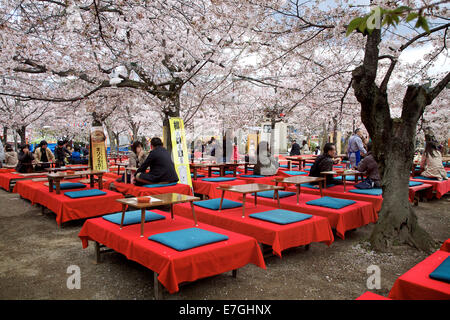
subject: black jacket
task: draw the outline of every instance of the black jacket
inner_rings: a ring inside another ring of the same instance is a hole
[[[290,153],[291,156],[296,155],[300,155],[300,145],[296,143],[295,143],[291,145],[293,146],[292,147]]]
[[[16,171],[22,173],[29,173],[33,171],[33,167],[32,162],[34,159],[34,158],[33,154],[29,153],[25,153],[22,151],[19,152],[18,159],[19,161],[16,167]]]
[[[322,177],[320,173],[324,171],[332,171],[333,169],[333,158],[332,158],[327,154],[323,154],[325,155],[319,155],[316,159],[312,167],[311,167],[309,176],[316,177]],[[326,179],[327,179],[326,184],[330,184],[333,179],[333,176],[327,174]]]
[[[146,180],[153,182],[176,182],[179,180],[173,163],[170,154],[164,147],[160,146],[152,150],[144,162],[139,168],[135,174],[145,172],[148,167],[150,167],[150,171],[146,177]]]

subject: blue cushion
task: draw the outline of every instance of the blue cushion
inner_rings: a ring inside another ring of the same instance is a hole
[[[69,197],[73,199],[88,197],[99,196],[108,194],[106,192],[96,189],[88,189],[90,190],[73,191],[69,192],[65,192],[64,195]]]
[[[266,176],[258,175],[240,175],[240,177],[251,178],[262,178]]]
[[[258,213],[250,214],[249,217],[250,217],[271,222],[284,225],[301,221],[312,218],[312,215],[295,212],[281,209],[277,209]]]
[[[197,178],[205,177],[205,175],[199,174],[197,174]],[[192,179],[194,176],[194,175],[192,172],[191,175]]]
[[[429,180],[438,180],[437,178],[433,177],[432,177],[416,176],[412,178],[414,179]]]
[[[273,190],[268,190],[270,191],[266,191],[258,192],[257,195],[265,198],[269,198],[273,199],[275,191]],[[297,194],[295,192],[279,191],[278,190],[279,197],[282,198],[292,196]]]
[[[73,189],[77,189],[86,188],[86,185],[81,183],[65,182],[67,183],[60,183],[60,189],[62,190]],[[56,187],[57,186],[53,185],[53,189],[56,189]]]
[[[141,210],[135,210],[133,211],[129,211],[125,212],[124,220],[123,225],[126,225],[137,224],[141,222]],[[105,215],[102,218],[113,223],[120,225],[121,222],[122,212],[119,212],[111,214]],[[166,218],[162,215],[158,214],[151,211],[146,211],[145,214],[145,222],[146,222],[165,219]]]
[[[326,196],[324,197],[306,202],[306,204],[330,208],[335,209],[340,209],[353,204],[357,202],[351,200],[336,198]]]
[[[305,166],[313,166],[313,164],[311,163],[306,163]]]
[[[409,181],[409,187],[412,187],[421,185],[425,184],[423,182],[413,181]]]
[[[288,168],[288,165],[280,165],[281,168]],[[299,166],[295,165],[291,165],[291,168],[296,168]]]
[[[308,175],[308,173],[307,172],[297,171],[285,171],[283,172],[289,175]]]
[[[247,168],[247,171],[253,171],[255,169],[251,168]]]
[[[143,185],[143,187],[150,188],[165,187],[169,186],[173,186],[177,184],[179,182],[172,182],[174,183],[160,184],[151,184]]]
[[[217,242],[222,241],[229,240],[228,236],[198,228],[189,228],[186,229],[168,232],[152,235],[148,239],[162,244],[172,248],[178,251],[182,251]]]
[[[447,177],[450,178],[450,171],[448,172],[447,173]]]
[[[214,178],[206,178],[202,179],[202,181],[213,182],[221,182],[232,181],[236,180],[236,178],[222,177],[218,177]]]
[[[220,202],[221,198],[214,198],[216,199],[212,199],[201,201],[197,201],[193,202],[193,204],[201,207],[213,210],[219,210]],[[242,206],[242,203],[237,202],[229,200],[224,198],[223,201],[222,205],[222,209],[228,209],[240,207]]]
[[[355,176],[351,175],[347,176],[346,177],[346,181],[355,181]],[[342,176],[336,176],[338,177],[333,177],[333,179],[342,180]]]
[[[335,165],[334,168],[343,168],[343,166],[337,165]]]
[[[319,185],[315,185],[310,183],[304,183],[306,184],[301,184],[301,187],[304,187],[314,189],[319,189]],[[335,184],[327,184],[326,187],[330,187],[335,186]]]
[[[448,256],[429,276],[430,278],[448,283],[450,283],[450,256]]]
[[[304,168],[303,170],[306,171],[310,171],[312,169],[308,168]]]
[[[382,189],[380,188],[373,188],[371,189],[359,189],[349,190],[349,192],[360,194],[371,195],[375,195],[377,196],[382,195]]]

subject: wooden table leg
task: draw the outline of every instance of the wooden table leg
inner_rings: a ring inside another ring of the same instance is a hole
[[[122,204],[122,214],[121,219],[120,230],[122,229],[123,225],[124,218],[126,209],[126,205],[124,204]]]
[[[145,218],[145,214],[146,210],[147,209],[143,208],[141,210],[141,233],[140,237],[143,237],[144,235],[144,230]]]
[[[219,211],[221,211],[222,207],[223,200],[224,198],[225,190],[222,190],[222,193],[219,207]]]
[[[232,276],[233,278],[237,278],[238,270],[239,269],[235,269],[233,270],[232,271]]]
[[[296,188],[297,203],[298,206],[299,202],[300,189],[300,185],[298,184],[297,183]]]
[[[343,174],[342,179],[344,186],[344,192],[346,192],[346,176],[344,175]]]
[[[117,168],[118,172],[117,170],[117,175],[120,175],[120,165],[118,165],[118,170]]]
[[[194,220],[195,226],[198,226],[198,224],[195,212],[193,201],[190,201],[192,213]]]
[[[197,169],[198,168],[194,167],[194,178],[193,176],[194,180],[197,180]]]
[[[60,179],[56,179],[55,182],[56,190],[56,194],[60,194]],[[52,188],[53,190],[53,187]]]
[[[90,187],[93,188],[94,188],[94,175],[92,174],[89,175],[90,183]]]
[[[225,166],[221,166],[220,169],[220,176],[223,177],[225,176]]]
[[[277,199],[278,208],[280,208],[280,203],[279,190],[275,190],[276,195]]]
[[[99,175],[98,176],[98,186],[100,190],[103,189],[103,181],[102,174],[101,174]],[[126,177],[126,174],[125,175]]]
[[[291,162],[292,161],[288,160],[288,171],[291,171]]]
[[[128,183],[127,174],[127,170],[125,167],[124,181],[125,185],[126,184]]]
[[[254,202],[256,208],[257,205],[257,192],[255,192],[254,195]]]
[[[49,188],[49,192],[53,192],[53,187],[54,183],[53,185],[53,180],[52,178],[48,178]]]
[[[97,264],[101,262],[101,260],[100,245],[96,240],[95,243],[95,264]]]
[[[244,170],[245,174],[247,174],[248,166],[248,164],[245,164],[244,166]]]
[[[233,177],[236,177],[236,172],[237,166],[233,166]]]
[[[245,207],[246,197],[246,193],[244,193],[243,196],[243,213],[242,218],[245,218]]]
[[[173,204],[170,204],[170,209],[171,217],[172,221],[174,219]]]
[[[208,167],[208,177],[211,177],[212,170],[211,167],[212,166]]]

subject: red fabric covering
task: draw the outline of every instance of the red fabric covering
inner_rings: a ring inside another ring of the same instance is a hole
[[[178,283],[195,280],[219,274],[243,267],[250,263],[262,268],[266,268],[262,254],[256,240],[250,237],[205,224],[199,223],[200,228],[228,236],[229,240],[206,245],[180,252],[164,245],[148,240],[149,235],[189,228],[193,227],[193,221],[177,216],[174,220],[170,219],[170,214],[157,210],[151,211],[164,215],[167,219],[146,223],[144,237],[140,237],[140,224],[125,226],[121,231],[117,225],[100,218],[90,219],[85,222],[79,234],[84,249],[88,246],[88,240],[96,241],[124,255],[129,259],[137,262],[158,274],[158,280],[171,294],[179,290]]]
[[[373,293],[369,291],[367,291],[362,295],[355,300],[392,300],[392,299]]]
[[[222,184],[237,185],[241,185],[246,184],[246,181],[241,180],[237,179],[233,181],[220,182],[216,182],[202,181],[202,179],[192,180],[193,184],[194,192],[200,194],[206,195],[210,198],[217,198],[221,197],[222,191],[217,189],[218,186]],[[226,197],[230,199],[238,199],[238,193],[226,192]]]
[[[0,174],[14,172],[16,171],[15,168],[0,168]]]
[[[336,234],[344,240],[346,231],[361,227],[370,223],[375,223],[379,217],[370,202],[356,201],[356,203],[341,209],[333,209],[317,206],[309,205],[305,203],[311,200],[317,199],[321,196],[318,196],[304,193],[300,193],[299,205],[296,204],[296,195],[280,199],[280,207],[283,209],[320,216],[328,218],[331,227],[336,229]],[[278,207],[276,200],[260,197],[258,197],[258,204],[276,207]],[[247,196],[247,202],[253,203],[255,197],[251,196]]]
[[[114,173],[114,171],[109,172],[105,172],[103,175],[103,177],[114,179],[114,180],[117,179],[123,175],[117,175],[117,169]]]
[[[173,193],[177,193],[181,194],[192,195],[191,189],[189,185],[182,184],[178,184],[173,186],[159,187],[152,188],[140,187],[133,184],[127,184],[118,182],[113,180],[107,182],[108,187],[113,181],[115,189],[119,192],[123,194],[127,194],[132,195],[137,197],[140,196],[154,195],[158,194]]]
[[[422,182],[425,184],[431,184],[433,187],[433,191],[436,191],[436,195],[437,199],[439,199],[445,194],[450,191],[450,179],[441,181],[433,180],[422,180],[414,178],[411,178],[411,181],[417,181]]]
[[[73,191],[77,190],[62,190],[58,196],[55,192],[49,192],[49,187],[44,185],[45,182],[21,181],[16,184],[16,191],[23,197],[30,200],[33,204],[37,203],[42,205],[56,214],[56,221],[58,225],[68,221],[88,218],[110,213],[118,212],[122,210],[122,205],[114,200],[123,198],[122,194],[105,189],[102,189],[108,194],[101,196],[91,197],[76,199],[72,199],[64,195],[64,192]],[[69,180],[72,182],[80,181],[79,180]]]
[[[241,180],[245,181],[246,184],[250,184],[255,183],[262,184],[275,185],[275,182],[271,181],[274,180],[277,175],[272,175],[274,176],[269,176],[261,178],[251,178],[239,176],[237,178]],[[246,175],[251,175],[254,173],[249,173]]]
[[[46,175],[45,173],[42,175],[30,177],[24,177],[24,176],[20,174],[6,173],[1,173],[0,176],[0,187],[6,190],[7,191],[9,191],[10,181],[13,179],[28,179],[46,177]]]
[[[447,239],[442,245],[440,249],[440,250],[448,252],[450,252],[450,239]]]
[[[415,193],[420,191],[423,190],[427,190],[425,191],[424,192],[424,196],[428,199],[432,199],[433,197],[433,186],[430,184],[428,184],[424,183],[424,184],[419,186],[409,187],[409,200],[410,202],[414,202]]]
[[[435,280],[430,278],[429,274],[435,270],[450,254],[449,252],[439,250],[434,253],[402,275],[395,282],[389,294],[389,298],[396,300],[450,300],[450,284],[442,281]]]
[[[327,219],[316,216],[310,219],[303,221],[286,225],[280,225],[248,217],[248,214],[273,210],[273,207],[259,205],[256,207],[252,204],[247,204],[245,213],[246,217],[242,219],[242,207],[217,211],[195,206],[195,212],[198,220],[208,224],[250,236],[254,238],[259,242],[264,244],[271,245],[274,253],[281,257],[281,252],[285,249],[309,244],[313,242],[323,242],[330,245],[334,240],[331,228]],[[189,203],[174,205],[174,213],[190,219],[192,219],[192,211]]]

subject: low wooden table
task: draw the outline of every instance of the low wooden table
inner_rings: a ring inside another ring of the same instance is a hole
[[[283,190],[285,187],[271,185],[261,184],[254,183],[254,184],[235,185],[228,188],[217,187],[218,190],[222,190],[221,200],[219,207],[219,211],[221,211],[224,197],[225,191],[234,192],[243,194],[243,213],[242,218],[245,218],[245,209],[246,195],[249,193],[255,193],[254,199],[255,207],[257,204],[257,192],[268,191],[274,190],[277,198],[278,203],[278,207],[280,207],[280,203],[279,199],[278,190]]]
[[[127,177],[128,171],[133,172],[134,170],[134,172],[138,170],[138,168],[134,167],[127,167],[129,166],[125,167],[124,183],[128,183],[128,181]]]
[[[195,163],[190,163],[190,167],[193,171],[193,180],[197,180],[198,174],[198,169],[206,168],[207,166],[205,164]]]
[[[94,175],[98,176],[98,183],[99,189],[103,189],[103,176],[104,172],[102,171],[86,170],[84,171],[80,171],[76,172],[73,174],[68,174],[65,172],[51,173],[47,174],[47,176],[49,183],[49,192],[53,192],[53,185],[55,185],[56,193],[56,194],[60,194],[60,183],[62,179],[76,177],[84,175],[88,175],[90,178],[90,187],[93,188],[94,186]]]
[[[123,227],[123,223],[126,210],[127,206],[141,210],[141,233],[140,237],[143,237],[144,232],[145,216],[146,209],[154,207],[166,205],[170,205],[171,217],[174,220],[173,205],[180,203],[190,202],[195,226],[198,226],[197,220],[193,203],[193,201],[197,201],[201,198],[188,195],[181,194],[175,193],[166,193],[168,194],[163,194],[148,196],[144,197],[153,198],[161,201],[152,201],[148,203],[138,203],[136,198],[131,198],[119,199],[115,200],[122,204],[122,214],[120,228],[121,230]]]
[[[364,174],[364,172],[360,172],[355,170],[346,170],[348,171],[341,172],[331,171],[327,171],[321,172],[321,176],[322,174],[325,178],[328,175],[335,175],[342,176],[342,179],[344,187],[344,192],[346,192],[346,176],[353,175],[355,176],[355,183],[359,182],[358,181],[358,177],[361,176],[361,180],[363,178]],[[326,187],[326,182],[325,184],[325,189]]]
[[[88,170],[90,169],[89,166],[85,165],[82,165],[78,166],[74,166],[70,167],[66,166],[57,168],[56,167],[52,168],[44,168],[45,171],[50,172],[57,172],[75,170]]]
[[[284,180],[278,179],[274,179],[275,184],[277,187],[279,182],[280,183],[292,184],[296,186],[297,204],[299,204],[299,198],[301,190],[301,184],[306,183],[319,182],[319,186],[321,197],[323,197],[323,186],[325,183],[326,178],[298,176],[292,176],[294,177],[289,177],[282,179]]]
[[[115,163],[116,166],[117,164],[117,174],[120,175],[120,168],[123,167],[125,168],[126,167],[130,164],[127,163],[119,162],[120,163]]]
[[[241,164],[237,163],[234,163],[225,163],[213,164],[209,164],[207,165],[208,169],[208,177],[211,177],[212,172],[212,168],[216,167],[219,168],[220,172],[220,176],[225,176],[225,172],[227,167],[232,167],[233,172],[233,176],[236,177],[236,170],[239,165]]]

